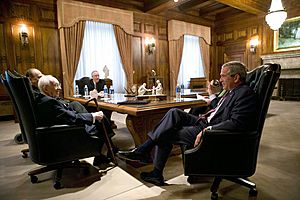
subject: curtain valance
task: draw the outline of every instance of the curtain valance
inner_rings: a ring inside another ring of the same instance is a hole
[[[129,34],[133,34],[133,12],[104,6],[81,2],[69,0],[57,0],[58,18],[58,28],[66,27],[70,27],[76,23],[80,21],[95,21],[117,25],[124,29],[125,32]]]
[[[176,20],[172,20],[168,21],[168,41],[177,40],[182,36],[186,34],[201,37],[206,41],[206,43],[210,45],[211,43],[211,34],[210,27],[194,24]]]

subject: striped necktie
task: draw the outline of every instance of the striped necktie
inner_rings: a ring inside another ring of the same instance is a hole
[[[218,110],[221,106],[225,100],[228,96],[228,94],[231,92],[226,92],[223,97],[222,97],[218,103],[217,107],[215,109],[211,109],[214,110],[209,113],[210,114],[207,118],[207,121],[210,122],[210,121],[217,112]]]

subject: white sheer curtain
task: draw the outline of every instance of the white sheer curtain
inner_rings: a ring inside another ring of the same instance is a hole
[[[190,78],[200,77],[204,77],[204,72],[203,63],[200,50],[199,41],[199,37],[190,35],[184,35],[184,44],[183,49],[182,60],[180,66],[177,83],[181,85],[183,84],[185,89],[186,88],[187,88],[189,84]]]
[[[91,72],[94,70],[99,70],[100,78],[104,78],[104,74],[103,69],[106,64],[109,70],[109,74],[108,78],[112,79],[114,89],[116,93],[123,93],[124,91],[123,87],[126,86],[126,78],[115,37],[113,28],[112,24],[108,24],[104,23],[87,21],[85,29],[82,49],[78,66],[75,77],[75,80],[79,79],[85,76],[91,77]]]

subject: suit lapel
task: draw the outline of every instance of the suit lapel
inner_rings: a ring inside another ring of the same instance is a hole
[[[220,107],[217,111],[217,112],[214,117],[218,115],[220,112],[221,114],[227,105],[228,107],[228,105],[230,102],[235,93],[234,89],[233,91],[232,91],[228,94],[226,96],[223,103],[222,103]]]

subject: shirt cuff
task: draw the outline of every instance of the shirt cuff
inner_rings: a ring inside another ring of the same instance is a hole
[[[216,98],[217,97],[216,94],[211,94],[210,96],[209,94],[209,99],[212,100]]]
[[[96,119],[96,113],[91,113],[93,118],[93,125],[95,123]]]
[[[212,126],[208,126],[207,128],[206,126],[206,130],[212,130]]]

